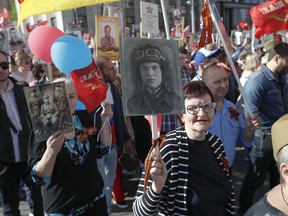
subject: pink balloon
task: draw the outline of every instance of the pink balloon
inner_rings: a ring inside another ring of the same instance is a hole
[[[51,49],[52,45],[56,39],[64,35],[64,33],[60,30],[54,27],[50,26],[39,26],[32,30],[32,31],[29,35],[28,40],[28,44],[31,51],[34,55],[44,61],[53,63],[53,61],[51,57]]]

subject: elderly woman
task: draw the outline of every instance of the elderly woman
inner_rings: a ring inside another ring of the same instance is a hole
[[[146,187],[144,187],[146,173],[144,172],[140,181],[135,201],[133,205],[133,210],[135,215],[201,215],[234,215],[235,213],[233,188],[228,164],[223,145],[220,139],[207,131],[211,124],[215,113],[216,104],[214,102],[213,95],[207,86],[201,81],[191,81],[184,86],[184,98],[186,113],[180,116],[183,126],[167,134],[160,151],[160,155],[154,154],[153,162],[151,163],[150,176]]]
[[[259,201],[255,204],[246,212],[245,216],[265,216],[271,215],[284,216],[288,215],[288,136],[287,132],[288,118],[288,114],[286,114],[273,124],[271,132],[272,132],[272,141],[273,151],[274,157],[277,163],[278,168],[280,175],[280,184],[276,186],[271,190]]]
[[[97,154],[96,150],[97,146],[97,136],[99,135],[101,143],[108,145],[110,141],[110,127],[106,122],[112,117],[113,113],[110,105],[106,104],[102,112],[101,117],[102,129],[93,127],[86,111],[75,111],[76,105],[77,95],[75,87],[71,80],[66,80],[66,84],[71,110],[73,117],[75,132],[74,138],[67,138],[63,132],[59,131],[50,136],[46,142],[37,143],[32,137],[29,147],[29,165],[33,167],[32,172],[32,177],[41,187],[43,197],[44,209],[48,216],[81,215],[89,216],[102,215],[108,215],[105,196],[103,190],[104,184],[101,176],[97,168],[96,158]]]

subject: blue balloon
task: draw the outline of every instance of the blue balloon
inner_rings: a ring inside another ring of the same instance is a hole
[[[79,100],[77,100],[76,103],[76,110],[85,110],[86,108],[86,106]]]
[[[71,71],[84,68],[92,63],[92,55],[90,50],[86,44],[81,40],[78,38],[74,36],[68,35],[64,35],[55,40],[51,48],[51,57],[56,67],[67,75],[69,75]]]

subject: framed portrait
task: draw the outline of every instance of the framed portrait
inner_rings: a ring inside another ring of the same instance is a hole
[[[180,24],[181,24],[182,19],[182,15],[180,9],[174,9],[172,12],[173,22],[174,20],[174,25],[176,26]]]
[[[49,139],[47,138],[57,131],[61,131],[65,134],[66,138],[70,138],[74,136],[74,129],[73,122],[66,89],[65,82],[61,82],[53,83],[48,84],[30,87],[25,87],[24,90],[25,96],[29,111],[35,136],[35,138],[38,142]]]
[[[111,17],[105,16],[96,16],[96,33],[95,38],[97,50],[96,48],[96,56],[104,56],[110,59],[111,60],[119,61],[120,57],[119,44],[119,20],[120,19]]]
[[[165,114],[179,114],[184,113],[184,105],[180,66],[179,60],[178,45],[177,41],[173,40],[166,40],[122,37],[121,42],[121,54],[120,52],[121,62],[122,88],[124,108],[126,116],[148,115]]]
[[[7,55],[9,52],[9,43],[8,32],[6,31],[0,31],[0,51],[5,52]]]
[[[22,35],[18,30],[17,26],[15,22],[12,22],[14,23],[6,27],[7,33],[8,31],[8,36],[10,51],[16,51],[21,49],[24,48],[25,44],[23,41]]]

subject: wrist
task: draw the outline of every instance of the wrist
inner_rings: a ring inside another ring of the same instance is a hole
[[[49,147],[47,149],[48,156],[49,155],[52,157],[57,156],[58,152],[59,153],[56,149]]]
[[[156,186],[155,182],[153,182],[151,186],[151,188],[155,194],[160,195],[162,191],[163,187],[160,188]]]

